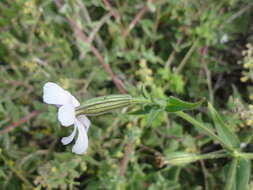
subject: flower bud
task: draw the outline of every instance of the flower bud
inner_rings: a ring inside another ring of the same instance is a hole
[[[182,152],[173,152],[175,153],[171,153],[167,156],[166,157],[166,161],[168,165],[174,165],[178,166],[188,164],[192,162],[194,162],[200,159],[201,159],[201,155],[200,157],[198,154]]]

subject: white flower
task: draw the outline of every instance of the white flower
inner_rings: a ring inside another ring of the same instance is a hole
[[[74,138],[77,130],[78,130],[78,136],[76,141],[73,147],[72,148],[72,152],[76,153],[77,154],[81,154],[85,153],[88,147],[88,138],[87,134],[90,124],[90,122],[88,118],[84,115],[75,116],[75,108],[79,106],[80,104],[78,100],[67,91],[63,89],[59,86],[57,84],[50,82],[48,82],[44,85],[43,90],[43,101],[48,104],[52,104],[56,105],[59,109],[58,110],[58,119],[63,126],[67,126],[74,125],[74,129],[70,136],[61,138],[61,142],[65,145],[66,145],[73,141]]]

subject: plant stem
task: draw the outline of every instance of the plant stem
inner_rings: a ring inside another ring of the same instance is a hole
[[[192,46],[191,47],[188,51],[186,55],[185,55],[183,59],[177,68],[175,72],[176,74],[180,73],[180,72],[183,68],[192,54],[193,52],[196,48],[198,44],[199,40],[200,39],[196,39]]]
[[[203,131],[208,135],[214,140],[218,141],[224,148],[231,152],[235,151],[231,148],[231,147],[224,143],[222,139],[213,132],[213,131],[206,127],[201,123],[193,118],[189,115],[181,111],[177,112],[175,112],[176,115],[182,118],[192,124],[199,129]]]
[[[221,158],[228,157],[228,154],[224,152],[218,151],[210,153],[200,155],[201,160],[206,159],[216,159]]]
[[[133,98],[131,101],[131,103],[143,104],[147,103],[148,104],[152,104],[153,102],[151,100],[142,98]]]
[[[253,153],[238,153],[238,155],[244,158],[249,159],[253,159]]]

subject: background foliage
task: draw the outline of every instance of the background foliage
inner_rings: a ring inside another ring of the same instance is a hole
[[[171,95],[190,101],[196,101],[204,97],[215,105],[216,109],[223,113],[223,118],[240,137],[241,145],[249,152],[253,152],[252,134],[253,116],[253,90],[252,86],[253,74],[253,22],[253,2],[249,0],[188,0],[153,0],[146,1],[128,0],[124,1],[76,0],[66,0],[61,2],[63,6],[59,9],[52,0],[1,0],[0,5],[0,121],[0,189],[103,189],[185,189],[190,190],[213,189],[223,189],[227,159],[205,160],[186,165],[173,166],[166,160],[173,152],[180,151],[191,153],[204,153],[220,149],[220,146],[174,115],[162,113],[151,123],[143,116],[131,116],[124,113],[129,110],[91,118],[92,124],[89,133],[89,149],[87,154],[78,156],[71,153],[71,146],[63,146],[59,139],[69,133],[68,128],[61,127],[56,117],[57,109],[42,103],[42,87],[45,82],[53,81],[72,92],[81,102],[92,97],[119,93],[111,78],[105,71],[87,43],[83,42],[75,28],[67,22],[70,17],[89,38],[89,42],[94,46],[121,81],[126,92],[134,96],[140,96],[140,85],[147,85],[148,93],[154,97],[161,98]],[[190,114],[198,114],[197,118],[207,125],[211,125],[205,105]],[[129,160],[124,171],[121,160]]]

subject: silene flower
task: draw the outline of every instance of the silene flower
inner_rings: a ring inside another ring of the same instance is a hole
[[[82,154],[86,152],[88,147],[88,137],[87,135],[90,124],[90,121],[84,114],[76,116],[75,112],[75,108],[76,108],[81,105],[80,104],[78,100],[67,91],[63,89],[59,86],[57,84],[50,82],[48,82],[44,85],[43,90],[43,101],[48,104],[53,104],[57,106],[58,108],[58,119],[63,126],[67,127],[73,125],[74,125],[74,127],[73,131],[70,136],[61,138],[61,142],[65,145],[66,145],[72,142],[75,136],[77,131],[78,131],[78,136],[76,141],[73,147],[72,148],[72,152],[78,154]]]
[[[74,125],[74,129],[70,136],[61,138],[61,142],[65,145],[71,143],[75,137],[78,130],[78,136],[76,141],[71,151],[77,154],[82,154],[86,152],[88,147],[88,137],[87,135],[90,124],[89,119],[85,116],[95,116],[110,112],[116,109],[120,108],[127,107],[134,104],[145,104],[151,102],[142,98],[133,98],[129,95],[125,94],[119,95],[113,95],[98,97],[87,100],[84,104],[80,105],[79,101],[67,91],[62,88],[56,84],[52,82],[47,82],[43,88],[43,101],[48,104],[52,104],[58,106],[58,119],[62,125],[66,127]]]

